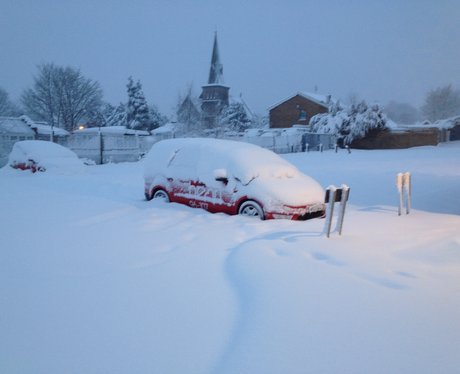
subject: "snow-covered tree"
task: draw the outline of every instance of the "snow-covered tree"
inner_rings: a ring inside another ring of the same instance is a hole
[[[109,103],[105,103],[102,110],[103,122],[103,126],[122,126],[127,127],[127,113],[126,104],[121,103],[116,106]]]
[[[20,115],[20,109],[9,99],[9,95],[8,94],[4,89],[0,87],[0,116],[16,116]]]
[[[224,109],[220,116],[220,125],[226,130],[241,132],[251,127],[251,120],[248,115],[247,111],[243,103],[238,101],[232,103]]]
[[[151,105],[149,108],[150,122],[150,126],[148,130],[152,130],[164,125],[168,122],[168,118],[166,116],[162,115],[158,109],[155,105]]]
[[[139,79],[135,84],[131,76],[129,77],[127,87],[128,96],[127,111],[127,123],[129,128],[140,130],[150,130],[152,126],[150,115],[150,110],[147,104],[144,94],[142,90],[142,86]]]
[[[82,76],[80,71],[71,67],[62,67],[49,63],[38,66],[38,74],[34,79],[34,86],[24,91],[21,99],[27,114],[37,119],[46,121],[52,126],[56,126],[61,127],[69,131],[73,131],[77,126],[81,119],[91,113],[98,111],[102,103],[102,91],[98,83]]]
[[[251,124],[251,128],[260,128],[269,127],[269,119],[267,115],[260,115],[256,113],[253,113],[252,116]]]
[[[370,132],[387,128],[386,118],[377,104],[369,106],[365,101],[361,102],[348,108],[344,109],[338,104],[333,105],[328,113],[320,114],[315,116],[309,121],[313,132],[320,133],[327,133],[335,135],[345,144],[349,144],[354,140],[363,138]]]
[[[444,119],[460,114],[460,90],[456,90],[452,88],[452,85],[449,85],[432,90],[426,95],[425,102],[421,109],[426,119],[427,119],[433,122],[440,119]]]

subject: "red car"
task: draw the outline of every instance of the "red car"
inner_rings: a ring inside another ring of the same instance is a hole
[[[83,167],[83,163],[74,152],[58,144],[49,141],[33,140],[20,141],[15,143],[9,156],[8,163],[12,168],[24,170],[29,170],[33,173],[38,171],[43,172],[47,170],[58,170],[68,172],[80,171]]]
[[[155,144],[145,158],[144,182],[146,200],[157,198],[207,210],[211,212],[221,212],[233,215],[257,216],[262,219],[282,218],[300,220],[325,216],[324,190],[315,180],[303,174],[295,167],[271,151],[248,143],[224,140],[191,138],[163,140]]]

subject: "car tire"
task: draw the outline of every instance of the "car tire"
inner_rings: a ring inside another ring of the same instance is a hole
[[[238,214],[243,216],[252,217],[258,217],[262,220],[266,219],[265,218],[264,213],[262,208],[257,202],[253,201],[244,201],[240,206],[238,210]]]
[[[156,199],[161,200],[165,202],[169,202],[170,200],[168,195],[166,191],[162,189],[159,189],[155,191],[153,195],[153,199]]]

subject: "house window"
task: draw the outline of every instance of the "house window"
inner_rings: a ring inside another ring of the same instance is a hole
[[[301,121],[306,121],[307,117],[307,112],[305,110],[301,109],[300,110],[299,116],[298,120]]]

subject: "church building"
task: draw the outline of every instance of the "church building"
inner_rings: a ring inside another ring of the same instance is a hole
[[[202,121],[205,128],[212,129],[216,128],[218,125],[218,117],[222,110],[229,105],[229,91],[230,87],[224,85],[223,66],[220,60],[217,37],[217,31],[214,37],[214,41],[210,68],[208,82],[206,85],[202,86],[202,92],[200,96],[202,116]]]

